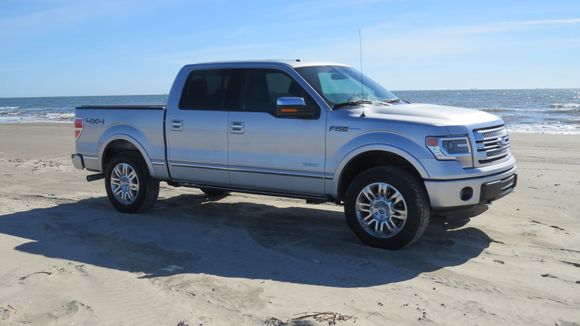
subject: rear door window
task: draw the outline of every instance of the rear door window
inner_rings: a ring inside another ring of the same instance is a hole
[[[186,82],[180,98],[179,108],[186,110],[223,110],[238,109],[240,105],[241,70],[237,69],[214,69],[210,70],[196,70],[191,72]]]

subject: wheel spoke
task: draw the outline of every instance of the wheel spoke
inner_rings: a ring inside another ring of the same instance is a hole
[[[388,220],[384,222],[385,224],[385,225],[391,234],[392,232],[393,234],[393,228],[391,224],[390,224]]]
[[[378,186],[378,194],[383,198],[387,198],[387,185],[383,183],[380,183]]]
[[[389,229],[392,233],[398,233],[400,231],[396,224],[390,219],[386,222]]]
[[[390,196],[392,197],[388,198],[391,202],[393,206],[394,205],[400,202],[403,198],[399,192],[397,191],[396,191]]]
[[[369,201],[370,202],[374,201],[376,197],[372,190],[371,191],[370,187],[366,187],[362,192],[364,195]]]
[[[366,221],[368,225],[369,224],[370,226],[370,224],[374,219],[371,218],[373,217],[371,213],[370,213],[362,219],[364,220],[362,221]]]
[[[121,171],[119,166],[116,166],[113,171],[114,174],[117,179],[121,177]]]
[[[382,223],[381,221],[380,228],[380,232],[383,232],[384,228],[386,224],[386,223],[384,220]]]
[[[400,220],[406,220],[407,214],[406,210],[402,210],[394,209],[393,210],[395,214],[392,215],[392,217]]]

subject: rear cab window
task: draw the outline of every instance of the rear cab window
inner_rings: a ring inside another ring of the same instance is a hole
[[[180,99],[179,108],[183,110],[225,110],[238,109],[240,106],[240,91],[242,72],[238,69],[212,69],[210,70],[194,70],[189,75],[184,86]]]

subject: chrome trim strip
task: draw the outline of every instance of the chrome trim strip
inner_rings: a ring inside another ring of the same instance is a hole
[[[234,172],[251,173],[272,175],[287,176],[321,179],[332,180],[332,177],[327,177],[322,173],[314,172],[296,171],[284,170],[262,169],[250,168],[242,166],[229,166],[210,164],[198,163],[194,163],[176,162],[174,161],[169,164],[174,167],[196,168],[203,169],[227,171]]]
[[[151,164],[154,165],[161,166],[165,166],[165,162],[159,161],[152,161]]]
[[[506,126],[502,124],[502,125],[497,126],[493,127],[483,127],[475,129],[474,128],[474,132],[479,132],[481,133],[486,132],[490,132],[500,130]]]
[[[471,177],[464,178],[444,179],[424,179],[425,183],[427,181],[457,181],[472,180],[490,177],[493,176],[499,175],[510,172],[516,173],[514,172],[518,169],[515,165],[510,168],[502,171],[489,174],[482,175]]]
[[[228,170],[227,166],[223,165],[208,164],[200,163],[194,163],[176,162],[172,161],[171,163],[170,161],[170,165],[176,167],[197,168],[203,169],[218,170]]]
[[[266,174],[271,175],[288,176],[308,178],[324,179],[323,173],[309,172],[289,171],[262,169],[258,170],[244,167],[234,167],[236,166],[228,168],[232,172],[252,173],[261,174]]]
[[[511,175],[511,176],[502,180],[501,181],[501,186],[502,184],[501,190],[503,191],[509,188],[513,187],[515,178],[515,175]]]

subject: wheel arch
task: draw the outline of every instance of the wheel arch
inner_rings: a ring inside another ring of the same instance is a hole
[[[125,134],[116,134],[109,137],[104,141],[99,154],[99,165],[104,173],[107,164],[113,156],[119,153],[129,151],[138,153],[144,161],[151,176],[155,176],[155,173],[149,157],[141,143],[132,137]]]
[[[337,178],[334,178],[333,191],[333,196],[339,201],[343,200],[349,184],[354,178],[364,171],[370,168],[383,165],[391,165],[401,167],[417,177],[421,181],[428,178],[428,173],[421,163],[409,153],[397,147],[379,144],[381,145],[375,145],[367,146],[354,150],[345,157],[339,165],[336,174]]]

